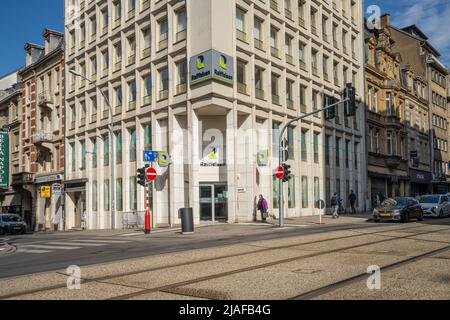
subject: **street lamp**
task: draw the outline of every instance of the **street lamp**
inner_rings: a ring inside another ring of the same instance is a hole
[[[114,141],[113,122],[113,112],[109,100],[105,94],[101,89],[100,91],[108,108],[109,112],[109,128],[111,149],[111,165],[110,163],[111,171],[111,198],[110,196],[111,201],[110,206],[111,204],[111,229],[114,230],[115,228],[116,209],[115,198],[115,175],[116,177],[115,167]],[[73,70],[69,70],[70,73],[85,80],[90,84],[98,87],[95,83],[83,75],[79,73],[72,69]]]

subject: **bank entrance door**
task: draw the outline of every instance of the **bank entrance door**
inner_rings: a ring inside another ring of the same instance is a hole
[[[228,197],[227,186],[223,184],[204,184],[200,186],[200,220],[203,221],[224,222],[228,222]]]

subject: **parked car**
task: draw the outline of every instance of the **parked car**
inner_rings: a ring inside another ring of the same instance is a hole
[[[380,206],[373,210],[373,217],[375,222],[386,221],[396,221],[407,222],[412,219],[416,219],[419,221],[423,221],[423,212],[419,202],[417,199],[409,197],[398,197],[394,198],[390,198],[383,201]]]
[[[450,200],[449,196],[445,195],[427,195],[421,197],[419,201],[422,207],[425,216],[440,217],[450,216]]]
[[[0,234],[15,233],[20,233],[25,234],[27,230],[27,226],[23,219],[19,216],[15,214],[3,213],[5,214],[0,214]]]

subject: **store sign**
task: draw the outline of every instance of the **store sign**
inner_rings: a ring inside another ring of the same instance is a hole
[[[259,151],[257,155],[257,162],[258,166],[262,167],[263,166],[267,166],[269,162],[269,150],[261,150],[263,151]]]
[[[47,199],[51,198],[51,190],[52,190],[51,186],[42,186],[40,189],[40,194],[41,198]]]
[[[234,59],[230,56],[219,52],[215,50],[209,50],[191,58],[190,63],[190,82],[192,86],[211,79],[221,81],[233,85],[234,81]]]
[[[0,134],[0,188],[5,189],[7,189],[9,185],[9,136],[8,132],[1,131]]]
[[[60,175],[50,175],[52,176],[41,177],[35,178],[34,181],[35,184],[49,183],[57,181],[61,181],[62,180],[62,176]]]
[[[55,196],[60,196],[62,193],[62,188],[61,184],[53,184],[52,187],[52,195]]]

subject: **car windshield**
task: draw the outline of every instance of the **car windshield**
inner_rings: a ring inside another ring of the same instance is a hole
[[[425,196],[420,199],[420,203],[438,203],[439,201],[439,196]]]
[[[20,216],[16,215],[2,215],[1,218],[2,216],[2,221],[5,222],[21,222],[22,220],[22,218]]]
[[[383,207],[400,206],[405,206],[407,202],[407,198],[403,198],[400,197],[396,198],[390,198],[383,201],[382,205]]]

